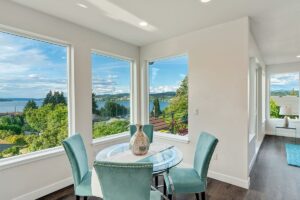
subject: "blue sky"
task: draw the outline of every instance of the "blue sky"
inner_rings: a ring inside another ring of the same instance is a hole
[[[67,47],[62,46],[5,33],[0,32],[0,98],[44,98],[49,90],[56,91],[62,91],[67,95]],[[130,68],[131,62],[94,53],[91,56],[92,61],[93,91],[97,94],[106,94],[129,93],[130,89]],[[155,93],[171,91],[176,91],[182,80],[188,72],[187,56],[179,56],[153,62],[149,67],[150,89],[151,93]]]
[[[106,94],[129,93],[130,91],[130,67],[131,63],[128,61],[110,57],[94,53],[92,56],[92,63],[93,85],[93,92],[97,94]],[[171,91],[176,91],[180,84],[182,80],[188,72],[187,61],[188,63],[187,56],[179,56],[153,62],[153,64],[149,65],[149,73],[150,89],[151,93],[157,93]]]
[[[98,95],[101,94],[107,94],[130,93],[130,74],[131,62],[111,57],[94,53],[91,55],[92,63],[92,72],[93,88],[93,92]]]
[[[150,93],[156,93],[172,91],[176,91],[176,89],[180,86],[181,82],[188,73],[188,56],[184,55],[182,56],[178,56],[165,59],[158,60],[153,62],[149,64],[149,71]]]
[[[67,93],[67,48],[62,46],[52,44],[0,32],[0,98],[44,98],[46,94],[49,90],[60,91]]]
[[[272,75],[271,78],[270,85],[271,87],[271,91],[286,90],[290,90],[294,89],[295,90],[299,90],[299,73],[283,73],[285,74],[280,74]]]

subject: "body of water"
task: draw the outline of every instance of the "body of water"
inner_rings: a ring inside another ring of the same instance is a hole
[[[30,99],[11,99],[8,101],[0,101],[0,113],[15,112],[23,112],[23,110],[25,106]],[[36,102],[37,106],[41,106],[43,102],[42,98],[37,100],[33,100]]]
[[[23,112],[23,110],[25,106],[30,99],[9,99],[9,101],[0,101],[0,113],[17,112]],[[160,103],[160,108],[162,112],[167,106],[168,106],[169,102],[163,101],[161,102]],[[128,101],[120,101],[116,102],[128,108],[130,107],[130,102]],[[104,101],[97,101],[98,109],[104,107],[105,103]],[[43,102],[43,100],[41,99],[36,99],[38,100],[34,100],[38,106],[41,106]],[[150,101],[149,111],[150,109],[150,112],[153,108],[153,101]]]

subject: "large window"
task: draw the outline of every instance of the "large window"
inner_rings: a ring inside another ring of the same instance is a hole
[[[298,73],[293,73],[275,74],[270,76],[270,112],[270,118],[283,118],[286,113],[289,117],[294,119],[299,118],[299,73],[297,72]]]
[[[149,119],[150,123],[154,125],[154,130],[156,131],[175,134],[184,135],[188,134],[188,57],[184,55],[180,56],[157,60],[152,61],[148,63],[149,71],[149,80],[150,88],[149,103]]]
[[[132,62],[130,61],[117,58],[109,56],[101,55],[96,53],[92,53],[92,83],[93,87],[92,102],[93,124],[93,138],[99,138],[99,137],[111,135],[128,131],[128,127],[130,122],[130,94],[131,66]]]
[[[67,47],[60,45],[18,36],[2,32],[0,32],[0,158],[4,158],[61,145],[61,141],[68,136],[68,120],[67,97]]]

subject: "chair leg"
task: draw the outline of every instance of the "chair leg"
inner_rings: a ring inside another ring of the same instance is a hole
[[[169,193],[168,198],[170,200],[172,200],[172,195],[170,194]]]
[[[76,194],[76,200],[80,200],[80,196],[77,196]]]
[[[164,183],[163,188],[163,194],[166,195],[166,188],[167,190],[165,181],[163,181],[163,185]]]
[[[195,193],[196,197],[196,200],[200,200],[199,193]]]
[[[158,188],[158,180],[159,182],[158,178],[159,178],[157,174],[155,177],[155,187]]]
[[[84,200],[88,200],[88,197],[86,196],[84,196]]]
[[[206,198],[205,192],[201,192],[201,200],[205,200]]]

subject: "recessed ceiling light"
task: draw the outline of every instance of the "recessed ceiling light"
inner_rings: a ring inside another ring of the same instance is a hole
[[[77,3],[76,5],[82,8],[89,8],[87,6],[81,3]]]
[[[142,21],[138,24],[143,27],[148,26],[148,23],[146,21]]]
[[[295,56],[298,58],[300,58],[300,55]]]
[[[199,0],[203,3],[207,3],[211,1],[212,0]]]

